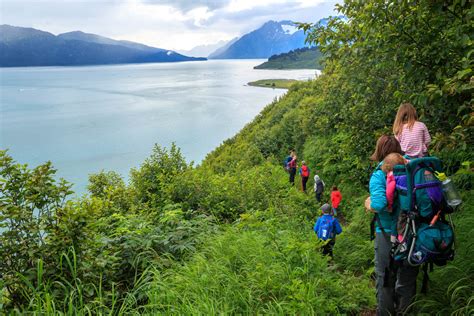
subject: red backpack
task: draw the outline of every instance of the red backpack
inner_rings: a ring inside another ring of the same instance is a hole
[[[309,177],[309,170],[307,166],[305,165],[301,167],[302,172],[301,175],[301,176],[305,177]]]

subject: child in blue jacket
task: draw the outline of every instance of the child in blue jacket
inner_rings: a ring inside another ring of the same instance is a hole
[[[336,236],[342,232],[342,228],[339,223],[337,219],[331,215],[331,206],[326,203],[321,208],[323,215],[319,217],[314,226],[314,230],[320,240],[324,241],[329,240],[322,248],[322,255],[329,255],[332,259],[333,255],[333,250],[335,243]]]

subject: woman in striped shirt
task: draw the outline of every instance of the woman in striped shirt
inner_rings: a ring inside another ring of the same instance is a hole
[[[415,107],[410,103],[402,103],[399,108],[393,125],[393,132],[396,138],[400,142],[403,153],[411,158],[417,158],[422,157],[428,154],[428,147],[431,141],[431,138],[428,130],[425,124],[419,121]]]

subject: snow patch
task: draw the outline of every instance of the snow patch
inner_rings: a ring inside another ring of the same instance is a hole
[[[168,51],[166,54],[169,56],[173,54],[173,52],[172,51]]]
[[[293,34],[299,30],[298,28],[293,25],[281,25],[282,28],[285,34],[291,34],[289,35]]]

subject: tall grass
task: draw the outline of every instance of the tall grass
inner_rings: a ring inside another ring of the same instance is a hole
[[[251,215],[237,225],[229,226],[221,235],[211,238],[205,247],[190,262],[166,272],[157,273],[149,291],[149,303],[146,309],[148,313],[183,314],[327,314],[357,313],[366,308],[374,305],[374,294],[369,279],[355,276],[353,272],[340,270],[338,264],[320,255],[318,242],[311,230],[311,223],[302,226],[300,221],[282,218],[275,222],[275,218],[271,218],[272,224],[267,226],[265,221],[253,221]]]

